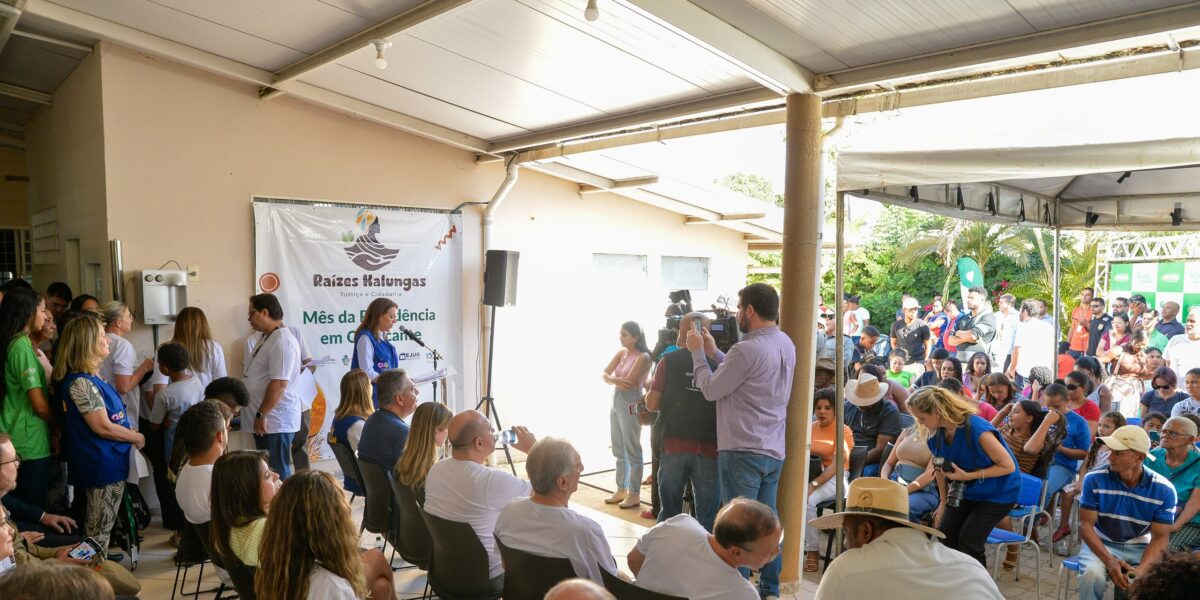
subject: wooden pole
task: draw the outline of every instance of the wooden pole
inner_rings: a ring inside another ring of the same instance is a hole
[[[817,306],[823,183],[821,172],[822,152],[821,99],[813,94],[793,94],[787,97],[785,199],[781,286],[781,328],[795,343],[797,361],[787,416],[786,454],[777,499],[777,504],[785,531],[781,577],[781,593],[795,593],[799,581],[807,496],[807,462],[814,379],[816,334],[815,321]]]

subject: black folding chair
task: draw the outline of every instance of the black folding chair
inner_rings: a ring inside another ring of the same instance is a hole
[[[866,464],[866,458],[869,447],[865,446],[853,446],[849,458],[850,467],[847,480],[852,481],[861,476]],[[841,535],[841,531],[831,531],[829,536],[824,554],[820,557],[823,562],[823,568],[827,568],[833,557],[833,544],[834,536]],[[834,499],[817,504],[817,517],[821,516],[824,512],[835,510],[836,505]]]
[[[618,600],[689,600],[685,597],[669,595],[644,589],[637,586],[616,576],[601,568],[601,574],[604,587]]]
[[[440,600],[486,600],[491,599],[488,554],[470,524],[447,520],[430,514],[421,509],[420,513],[428,528],[432,541],[432,552],[428,574],[428,581],[434,593]]]
[[[557,557],[548,557],[527,552],[506,546],[494,535],[495,542],[503,560],[505,570],[504,593],[504,600],[541,600],[552,587],[561,581],[576,577],[575,570],[569,559]]]
[[[358,488],[360,494],[365,496],[366,489],[363,480],[354,451],[347,443],[341,441],[329,444],[344,477],[354,483]],[[358,495],[359,495],[352,491],[351,504]]]

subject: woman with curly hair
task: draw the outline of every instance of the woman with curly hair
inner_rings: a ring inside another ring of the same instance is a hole
[[[972,393],[977,398],[979,397],[983,383],[983,379],[992,372],[991,359],[987,352],[975,352],[963,366],[965,373],[963,379],[963,383]]]
[[[427,474],[438,457],[438,450],[444,447],[448,433],[448,428],[453,412],[445,406],[436,402],[429,402],[419,405],[414,414],[408,438],[400,458],[395,468],[395,476],[398,481],[412,490],[420,503],[424,505],[424,487]]]
[[[310,470],[295,474],[285,482],[276,498],[263,537],[255,583],[256,596],[260,600],[349,600],[363,598],[394,599],[392,572],[387,560],[378,548],[360,553],[358,530],[352,519],[350,507],[340,486],[328,472]]]

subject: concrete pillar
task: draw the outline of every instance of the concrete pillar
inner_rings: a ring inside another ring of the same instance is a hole
[[[781,478],[777,502],[785,532],[781,575],[782,593],[794,593],[800,577],[807,487],[807,461],[812,404],[816,338],[815,319],[817,307],[823,182],[821,174],[822,142],[820,97],[810,94],[794,94],[787,97],[786,143],[785,206],[781,286],[781,328],[795,343],[797,358],[793,387],[787,415],[786,458]]]

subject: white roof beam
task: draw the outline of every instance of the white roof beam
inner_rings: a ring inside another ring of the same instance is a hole
[[[46,43],[87,53],[91,52],[92,48],[88,46],[44,35],[18,29],[14,29],[12,35],[39,41]]]
[[[722,222],[741,221],[747,221],[766,217],[766,213],[759,212],[757,213],[736,213],[722,214],[715,221],[696,217],[687,217],[684,224],[691,225],[705,225],[718,224]]]
[[[579,192],[582,194],[590,194],[622,189],[637,188],[657,183],[660,178],[656,175],[650,175],[648,176],[636,177],[613,180],[613,185],[606,188],[585,184],[581,184]]]
[[[816,91],[823,93],[841,93],[891,82],[919,77],[924,78],[942,72],[1006,60],[1054,52],[1135,37],[1165,33],[1200,25],[1200,1],[1183,5],[1160,9],[1104,20],[944,51],[822,74],[816,78]]]
[[[780,94],[809,92],[813,90],[814,74],[780,53],[717,17],[686,0],[618,0],[667,25],[737,66],[756,81]]]
[[[0,82],[0,95],[11,97],[44,105],[51,105],[51,94],[46,93],[6,83]]]
[[[265,86],[260,94],[264,99],[274,97],[282,92],[280,86],[333,63],[350,54],[370,45],[371,41],[377,39],[385,39],[418,25],[470,2],[472,0],[429,0],[403,13],[353,35],[284,68],[273,74],[270,86]]]
[[[106,41],[232,79],[262,87],[271,85],[273,74],[263,70],[113,22],[43,0],[30,0],[26,12],[67,26]],[[283,89],[296,98],[453,146],[478,153],[485,151],[487,144],[484,140],[429,122],[298,81],[283,84]]]

